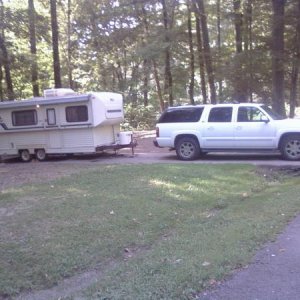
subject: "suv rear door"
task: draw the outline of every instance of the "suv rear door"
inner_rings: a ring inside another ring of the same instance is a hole
[[[202,123],[203,127],[201,148],[212,149],[230,149],[235,148],[236,143],[235,142],[234,129],[232,119],[233,121],[233,108],[231,104],[227,106],[212,106],[209,111],[207,117],[207,122]]]

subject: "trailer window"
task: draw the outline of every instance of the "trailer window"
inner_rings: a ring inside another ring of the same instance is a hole
[[[13,111],[12,114],[12,120],[13,126],[23,126],[36,125],[37,123],[37,114],[36,110],[25,110],[21,111]]]
[[[50,108],[52,109],[47,109],[47,124],[50,125],[56,125],[56,120],[55,109],[54,109]]]
[[[67,122],[83,122],[88,121],[88,113],[87,106],[82,105],[80,106],[74,106],[66,107],[66,118]]]

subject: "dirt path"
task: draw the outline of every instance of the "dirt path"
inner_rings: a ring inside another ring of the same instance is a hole
[[[83,290],[96,283],[100,281],[105,271],[113,269],[115,264],[112,262],[104,265],[101,269],[88,271],[84,273],[65,279],[58,284],[52,288],[45,290],[38,291],[26,293],[24,293],[13,299],[15,300],[45,300],[62,299],[66,299],[79,300],[84,299],[80,294]]]

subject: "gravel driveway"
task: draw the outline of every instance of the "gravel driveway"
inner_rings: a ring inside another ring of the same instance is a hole
[[[138,164],[142,163],[146,164],[157,163],[186,163],[177,159],[175,151],[171,151],[153,146],[154,133],[150,133],[138,137],[138,144],[133,157],[130,149],[122,149],[116,155],[113,153],[105,153],[97,155],[76,156],[72,158],[58,157],[53,157],[44,162],[33,160],[29,163],[23,163],[16,160],[10,160],[0,163],[0,190],[19,185],[28,183],[41,182],[72,174],[81,171],[84,165],[84,169],[91,169],[95,168],[100,164]],[[296,167],[300,167],[300,162],[283,161],[278,154],[248,155],[250,154],[222,154],[210,154],[191,163],[200,164],[207,163],[214,164],[227,163],[225,164],[248,163],[263,166],[276,166],[280,167],[285,166]]]

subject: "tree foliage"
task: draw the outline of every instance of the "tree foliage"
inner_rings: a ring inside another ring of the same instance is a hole
[[[0,100],[27,98],[46,88],[57,86],[71,87],[77,91],[103,90],[123,93],[127,107],[152,106],[155,111],[163,110],[166,106],[190,103],[223,102],[237,100],[273,103],[276,109],[281,112],[288,97],[294,111],[297,104],[296,94],[299,83],[299,0],[274,0],[270,1],[250,0],[99,0],[82,1],[76,0],[54,0],[6,1],[0,0]],[[282,14],[279,19],[278,8]],[[280,37],[276,33],[280,29]]]

